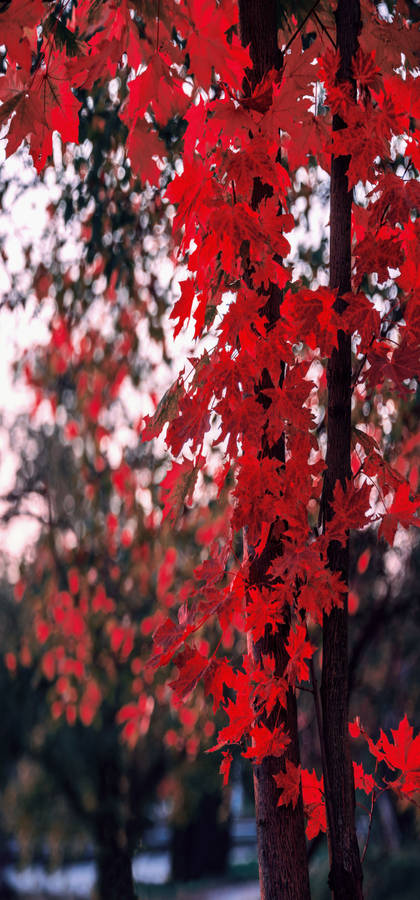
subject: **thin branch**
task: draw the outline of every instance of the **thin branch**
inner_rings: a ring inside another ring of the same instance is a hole
[[[361,857],[361,864],[363,865],[367,850],[371,833],[374,809],[377,797],[374,788],[372,791],[372,797],[370,810],[369,815],[369,822],[367,835],[366,840],[363,851]]]
[[[360,364],[358,369],[353,378],[351,389],[352,394],[353,393],[356,386],[361,373],[367,360],[367,352],[366,352],[363,357]]]
[[[286,45],[284,49],[283,54],[285,54],[306,23],[309,18],[313,14],[320,2],[320,0],[316,0],[315,4],[312,7],[306,15],[298,28],[291,37]]]
[[[304,691],[314,695],[314,691],[313,688],[306,687],[298,684],[297,683],[296,688],[297,690]]]
[[[334,40],[328,30],[319,17],[316,11],[317,10],[313,10],[313,15],[320,27],[324,32],[332,44],[335,50],[337,49],[336,44]]]

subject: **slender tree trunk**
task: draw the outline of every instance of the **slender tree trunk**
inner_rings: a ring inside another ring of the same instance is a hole
[[[329,883],[335,900],[359,900],[363,897],[362,886],[362,872],[355,826],[355,806],[354,783],[348,736],[348,624],[347,595],[344,595],[344,609],[335,607],[329,616],[324,616],[323,635],[322,711],[328,786],[330,795],[328,804],[329,818],[328,824],[331,865]],[[351,475],[350,460],[351,436],[351,337],[340,330],[338,336],[338,349],[334,350],[329,361],[327,374],[328,394],[328,439],[325,477],[322,504],[324,521],[331,517],[330,503],[336,482],[340,481],[344,488]],[[346,306],[340,296],[351,289],[351,218],[352,192],[348,188],[346,173],[349,157],[333,157],[331,172],[330,245],[330,286],[338,289],[337,310],[340,314]],[[341,55],[339,78],[351,82],[351,62],[356,50],[360,24],[360,0],[339,0],[336,14],[337,46]],[[342,574],[343,581],[348,582],[349,547],[333,541],[329,544],[328,557],[331,570]],[[333,130],[340,130],[344,124],[338,116],[334,116]]]
[[[278,790],[272,775],[285,770],[285,759],[292,760],[295,765],[299,765],[299,751],[296,698],[293,692],[289,690],[286,710],[275,709],[265,723],[272,729],[283,721],[291,740],[283,759],[268,757],[259,765],[254,765],[254,784],[261,896],[262,900],[309,900],[310,894],[302,796],[296,806],[278,806]],[[268,70],[281,67],[282,57],[277,41],[276,0],[239,0],[241,38],[244,45],[249,44],[253,67],[250,77],[253,88]],[[268,633],[250,649],[256,663],[260,662],[262,655],[274,656],[277,676],[283,675],[289,658],[285,648],[289,627],[283,626],[275,635]],[[271,561],[281,553],[281,542],[270,535],[263,553],[255,558],[249,547],[250,568],[249,575],[250,582],[256,585],[263,583]],[[264,313],[270,324],[277,320],[281,292],[273,285],[265,298]],[[284,464],[284,443],[281,439],[275,447],[261,446],[261,455],[269,455]],[[256,209],[266,193],[264,185],[256,177],[252,202]],[[262,371],[260,384],[255,386],[257,392],[273,386],[267,371]],[[267,408],[271,402],[261,395],[260,400]]]
[[[96,849],[97,877],[96,896],[98,900],[136,900],[132,870],[132,858],[131,849],[128,845],[125,813],[123,812],[124,799],[121,795],[121,782],[122,772],[117,748],[114,756],[107,754],[98,760],[98,771],[97,790],[99,800],[95,815],[94,828]]]
[[[110,836],[108,840],[104,840],[98,850],[96,859],[98,872],[97,878],[96,897],[100,900],[136,900],[136,896],[132,874],[132,864],[131,857],[127,850],[119,845],[117,841]]]

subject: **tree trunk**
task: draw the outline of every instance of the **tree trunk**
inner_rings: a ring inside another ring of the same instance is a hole
[[[348,736],[348,614],[346,593],[343,609],[333,608],[331,615],[324,615],[323,632],[323,667],[321,692],[326,763],[327,770],[325,783],[329,790],[328,821],[331,866],[329,882],[335,900],[359,900],[363,897],[362,886],[362,872],[355,826],[355,806],[354,783]],[[332,512],[330,506],[336,482],[340,481],[344,489],[351,475],[350,460],[351,438],[351,338],[340,330],[338,336],[338,349],[332,352],[327,371],[328,397],[328,436],[325,478],[321,508],[324,521],[330,519]],[[333,157],[331,171],[330,248],[330,286],[339,290],[335,308],[340,314],[346,307],[341,295],[351,290],[351,218],[352,192],[348,188],[346,173],[349,157]],[[351,62],[356,50],[360,24],[360,0],[339,0],[336,14],[337,46],[342,56],[338,77],[351,83]],[[348,582],[349,547],[332,540],[328,550],[329,565],[332,571],[341,573],[343,581]],[[344,124],[338,116],[333,117],[333,130],[340,130]]]
[[[94,827],[96,850],[96,858],[98,873],[97,877],[96,896],[97,900],[136,900],[132,871],[132,855],[127,836],[127,811],[125,807],[125,798],[121,794],[121,779],[123,774],[118,751],[112,756],[107,745],[104,756],[98,759],[98,772],[97,787],[98,805],[95,812]]]
[[[265,900],[309,900],[310,896],[302,797],[296,805],[278,806],[278,790],[272,775],[285,770],[285,759],[292,760],[295,765],[299,765],[299,751],[296,698],[293,692],[289,690],[286,710],[275,709],[266,723],[270,729],[284,722],[291,740],[283,759],[268,757],[259,765],[254,765],[254,783],[261,898]],[[250,74],[251,87],[255,86],[271,68],[281,69],[282,57],[277,41],[276,0],[239,0],[240,31],[242,43],[249,46],[254,68]],[[289,658],[285,648],[289,628],[283,625],[276,634],[268,633],[250,649],[256,663],[266,654],[274,656],[277,676],[283,675]],[[272,560],[281,553],[281,542],[270,536],[261,556],[253,558],[253,550],[249,548],[250,567],[249,574],[250,583],[257,585],[264,582],[267,570]],[[273,284],[265,298],[264,312],[270,324],[277,320],[281,292]],[[266,454],[284,464],[284,443],[281,439],[275,447],[261,446],[261,455]],[[252,203],[255,209],[266,193],[264,186],[256,177]],[[262,371],[260,384],[255,386],[257,393],[268,387],[273,387],[267,371]],[[260,399],[266,408],[270,405],[270,401],[261,395]]]
[[[126,848],[120,846],[117,840],[113,840],[111,835],[108,840],[104,839],[98,850],[96,858],[98,871],[96,893],[97,900],[136,900],[136,896],[132,874],[132,864],[131,857]]]

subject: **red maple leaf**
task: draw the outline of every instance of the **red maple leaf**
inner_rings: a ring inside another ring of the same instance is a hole
[[[370,507],[370,496],[372,489],[371,483],[365,482],[361,487],[357,487],[353,482],[347,482],[345,491],[341,483],[337,480],[334,490],[334,499],[332,505],[334,513],[331,521],[327,523],[326,532],[329,539],[339,541],[344,547],[351,529],[361,529],[369,524],[369,519],[365,516]]]
[[[274,780],[281,791],[277,805],[279,806],[292,804],[295,809],[300,795],[301,775],[301,767],[295,765],[291,760],[285,759],[285,770],[273,775]]]
[[[214,657],[210,662],[204,673],[204,687],[206,695],[210,694],[213,695],[213,711],[216,712],[217,708],[221,705],[224,700],[224,687],[235,687],[235,674],[226,660]]]
[[[187,279],[180,282],[179,285],[181,289],[181,296],[175,303],[171,311],[170,316],[171,319],[179,319],[174,329],[174,338],[176,338],[184,324],[189,320],[191,313],[195,295],[195,289],[193,281],[191,279]]]
[[[353,762],[353,767],[355,787],[358,789],[362,790],[369,795],[373,790],[375,786],[375,780],[371,774],[365,774],[362,764],[358,764],[355,762]]]
[[[279,726],[272,731],[263,723],[258,723],[250,729],[250,735],[252,739],[252,746],[249,747],[241,754],[246,758],[252,759],[254,763],[258,765],[268,756],[279,757],[283,756],[286,748],[290,742],[290,738],[284,730],[283,726]]]
[[[193,691],[208,666],[208,659],[197,651],[189,647],[185,647],[173,660],[179,671],[177,678],[169,683],[177,700],[181,702]]]
[[[378,537],[384,537],[392,547],[398,525],[406,529],[412,526],[420,527],[420,518],[414,514],[420,506],[420,500],[410,500],[410,488],[409,483],[405,482],[397,486],[393,501],[386,513],[382,515],[382,519],[378,533]]]
[[[42,0],[13,0],[13,2],[0,7],[0,31],[6,45],[8,58],[15,61],[29,74],[32,61],[32,53],[36,51],[37,37],[36,26],[40,24],[47,10]]]
[[[312,657],[316,648],[307,639],[307,631],[306,626],[297,624],[296,627],[290,629],[289,636],[286,646],[286,650],[290,658],[286,668],[286,674],[292,686],[299,681],[305,681],[309,679],[310,675],[308,665],[306,661]]]
[[[194,492],[199,472],[205,463],[204,457],[200,456],[196,463],[185,459],[180,462],[173,462],[171,467],[161,483],[161,490],[163,494],[164,509],[163,512],[163,520],[169,515],[170,521],[176,523],[182,514],[184,505],[192,502]]]
[[[242,84],[244,68],[251,65],[248,51],[243,48],[236,34],[232,34],[232,40],[228,43],[225,32],[237,21],[237,12],[235,8],[235,18],[231,17],[235,7],[224,2],[215,7],[214,0],[188,0],[189,14],[189,20],[186,32],[182,27],[183,23],[180,18],[180,29],[187,41],[187,50],[190,57],[190,68],[198,83],[207,89],[211,83],[213,70],[217,73],[232,86],[240,89]],[[195,27],[191,27],[190,22],[194,22]]]
[[[406,794],[414,793],[420,790],[420,733],[415,739],[413,728],[409,723],[406,715],[396,730],[390,729],[394,742],[390,741],[383,731],[376,746],[378,758],[384,760],[390,769],[402,771],[400,777],[391,783],[392,788],[399,788]]]
[[[220,767],[220,772],[223,776],[223,785],[226,786],[229,780],[230,770],[233,759],[231,752],[228,750],[222,751],[223,758]]]
[[[263,655],[261,661],[262,665],[257,667],[252,675],[252,680],[256,685],[253,694],[253,701],[256,708],[263,708],[267,716],[270,716],[274,708],[279,704],[284,708],[287,706],[287,692],[289,687],[286,679],[275,674],[275,662],[274,657],[267,655]]]
[[[315,771],[311,772],[309,770],[301,769],[301,778],[303,799],[305,816],[307,817],[307,823],[306,834],[309,840],[313,839],[320,831],[327,832],[327,824],[325,803],[324,796],[324,782],[323,777],[317,778]]]
[[[285,296],[281,310],[282,317],[286,319],[289,331],[289,339],[291,343],[304,342],[313,349],[319,347],[322,356],[330,355],[333,347],[337,346],[337,330],[340,325],[340,320],[334,310],[334,304],[336,300],[335,292],[323,287],[319,287],[315,290],[301,289],[296,292],[288,291]]]

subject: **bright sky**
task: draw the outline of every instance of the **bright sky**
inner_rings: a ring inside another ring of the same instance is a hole
[[[30,297],[25,305],[10,309],[6,306],[10,288],[10,275],[15,273],[21,277],[24,289],[25,285],[24,269],[25,263],[23,248],[29,244],[37,245],[47,222],[46,206],[50,199],[50,191],[46,186],[36,181],[33,167],[25,154],[20,153],[4,162],[4,147],[0,151],[0,183],[9,182],[3,197],[0,219],[0,326],[0,413],[2,420],[0,427],[0,498],[13,488],[18,459],[10,446],[9,428],[16,417],[29,411],[32,393],[21,383],[13,378],[12,365],[32,343],[45,341],[47,336],[46,320],[48,309],[37,310],[35,300]],[[12,559],[7,572],[13,580],[17,574],[17,561],[37,537],[39,526],[34,519],[20,516],[11,521],[6,527],[0,525],[1,551]],[[1,502],[0,510],[7,508],[7,504]]]

